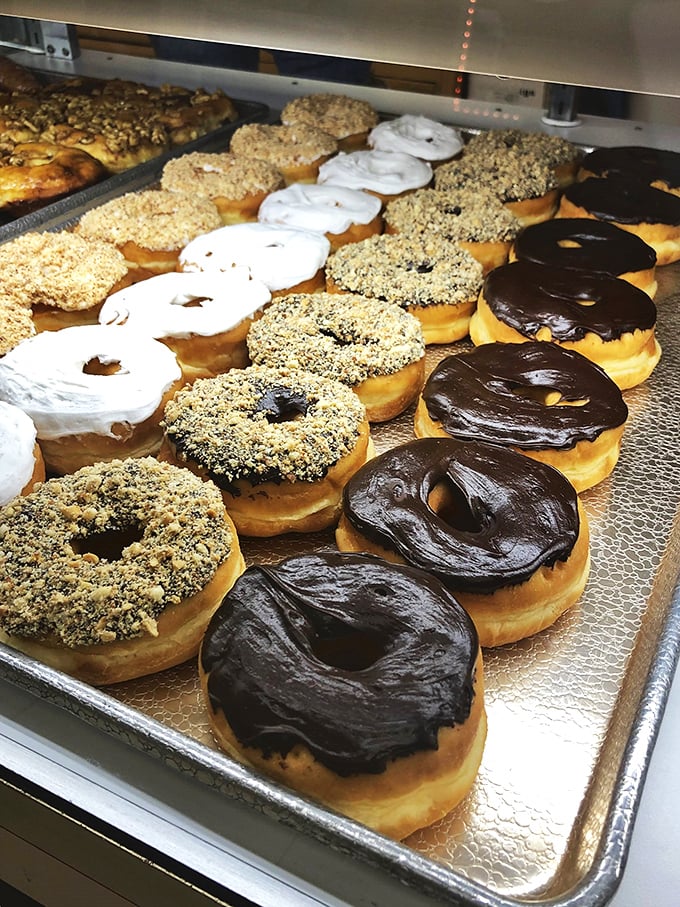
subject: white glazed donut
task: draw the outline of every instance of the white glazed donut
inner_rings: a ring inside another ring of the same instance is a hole
[[[390,152],[403,152],[430,162],[436,162],[451,159],[461,151],[464,145],[460,132],[454,128],[423,116],[407,114],[391,120],[386,120],[377,125],[368,135],[368,145],[375,150]]]
[[[25,491],[36,482],[44,479],[45,473],[41,453],[37,443],[37,431],[31,418],[19,408],[11,404],[0,401],[0,507]]]
[[[401,152],[393,152],[373,150],[363,150],[349,153],[341,152],[321,166],[317,182],[321,184],[327,183],[357,189],[362,189],[375,194],[385,201],[406,192],[425,187],[431,182],[433,172],[430,164],[412,155]]]
[[[0,398],[22,408],[33,419],[48,470],[61,473],[71,472],[83,465],[124,455],[139,456],[155,452],[161,444],[162,432],[158,424],[166,401],[181,384],[182,374],[174,353],[158,341],[125,328],[100,325],[82,325],[39,334],[22,342],[0,360]]]
[[[238,267],[248,268],[252,277],[264,283],[273,295],[280,291],[301,292],[324,288],[324,266],[330,250],[330,243],[324,235],[310,231],[260,223],[244,223],[226,226],[198,237],[189,243],[180,253],[179,266],[181,271],[202,271],[225,272]]]

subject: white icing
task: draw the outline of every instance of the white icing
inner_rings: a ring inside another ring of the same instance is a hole
[[[82,433],[92,433],[116,438],[111,426],[116,422],[136,426],[150,416],[159,405],[166,390],[182,375],[173,351],[158,341],[123,327],[96,325],[80,325],[53,332],[43,332],[20,343],[0,360],[0,399],[17,405],[31,417],[36,426],[39,439],[51,439]],[[86,374],[83,370],[87,363],[97,358],[103,363],[119,363],[119,371],[109,376]]]
[[[258,218],[261,222],[289,226],[324,233],[340,234],[347,230],[354,224],[367,224],[377,216],[381,209],[381,201],[375,196],[362,191],[334,185],[325,185],[296,183],[274,192],[265,199],[259,210]]]
[[[321,184],[333,184],[350,188],[372,190],[385,195],[395,195],[405,191],[425,187],[432,179],[432,170],[431,165],[407,153],[370,150],[364,150],[347,153],[341,152],[320,167],[317,182]]]
[[[19,495],[31,478],[35,467],[35,457],[34,453],[37,434],[34,423],[28,415],[16,406],[0,400],[0,507]]]
[[[369,146],[376,150],[391,152],[403,152],[428,161],[439,161],[452,158],[462,150],[464,144],[460,133],[454,128],[425,117],[417,115],[404,115],[395,119],[383,121],[370,132],[368,139]]]
[[[192,335],[211,336],[228,331],[265,306],[271,300],[271,293],[262,282],[250,279],[247,268],[236,268],[232,271],[223,273],[201,272],[167,272],[136,283],[109,296],[100,310],[99,320],[102,325],[122,325],[156,338],[185,338]]]
[[[272,291],[286,289],[312,277],[324,266],[330,250],[330,243],[324,235],[310,231],[261,223],[244,223],[226,226],[202,235],[190,242],[180,253],[179,262],[182,271],[229,271],[234,268],[247,267],[253,278],[262,282]]]

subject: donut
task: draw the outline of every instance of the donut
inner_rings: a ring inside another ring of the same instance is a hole
[[[492,647],[514,642],[547,628],[580,598],[589,572],[589,537],[586,513],[571,483],[557,469],[500,446],[448,438],[424,438],[397,446],[375,458],[356,473],[344,488],[342,513],[335,535],[341,551],[364,551],[429,571],[443,582],[472,617],[482,646]]]
[[[0,401],[0,506],[6,504],[16,496],[30,493],[37,483],[45,480],[45,465],[37,439],[37,431],[30,417],[16,406]]]
[[[224,124],[236,121],[239,117],[239,112],[233,101],[219,88],[212,90],[200,87],[190,91],[179,86],[161,86],[159,91],[155,90],[153,106],[155,110],[159,99],[162,105],[157,114],[159,121],[167,127],[172,147],[185,144],[211,132]]]
[[[331,184],[372,193],[384,204],[391,200],[404,194],[428,186],[432,180],[432,168],[429,163],[413,156],[402,152],[386,152],[374,150],[361,150],[352,152],[340,152],[320,167],[317,180],[321,184]]]
[[[381,213],[382,202],[371,193],[329,184],[324,185],[295,183],[268,196],[261,205],[258,216],[259,222],[309,230],[324,234],[330,243],[331,251],[351,242],[356,242],[382,232],[383,224]]]
[[[634,233],[655,250],[659,267],[680,260],[680,199],[674,194],[627,178],[611,175],[604,179],[593,177],[574,183],[565,190],[556,217],[578,218],[583,217],[609,222],[622,229]]]
[[[17,144],[10,150],[0,155],[0,209],[9,209],[16,215],[27,213],[35,208],[75,191],[94,184],[105,176],[106,172],[100,163],[87,152],[47,141],[31,141]]]
[[[330,242],[321,234],[306,230],[263,223],[247,223],[226,226],[196,238],[186,245],[179,255],[179,270],[184,271],[226,272],[237,267],[248,268],[252,278],[265,284],[274,297],[291,292],[311,292],[325,289],[325,265],[330,249]]]
[[[24,340],[35,335],[36,331],[32,316],[31,309],[17,300],[15,296],[7,296],[0,291],[0,358]]]
[[[597,484],[611,473],[618,459],[628,411],[620,390],[602,369],[580,354],[552,343],[528,341],[516,344],[490,343],[447,357],[436,366],[426,382],[415,413],[415,433],[417,437],[452,437],[462,440],[477,440],[509,447],[559,469],[579,492]]]
[[[661,349],[655,335],[656,305],[645,292],[623,280],[589,273],[553,269],[526,261],[517,261],[495,269],[487,275],[470,326],[470,337],[475,345],[497,341],[516,343],[528,340],[551,341],[579,352],[603,368],[622,390],[635,386],[648,378],[661,357]]]
[[[285,104],[280,117],[282,124],[291,126],[304,124],[314,126],[333,136],[337,140],[339,148],[344,151],[353,150],[364,146],[369,132],[378,122],[378,115],[374,108],[367,102],[341,94],[323,93],[316,93],[295,98]]]
[[[89,240],[67,231],[23,234],[0,246],[0,269],[3,275],[3,292],[31,310],[36,331],[55,330],[78,324],[96,324],[101,305],[107,296],[128,285],[131,281],[128,267],[121,252],[112,244],[98,240]]]
[[[583,155],[579,148],[567,140],[559,136],[542,133],[530,133],[517,129],[508,128],[487,130],[472,136],[466,145],[465,154],[469,156],[476,155],[484,156],[491,152],[513,149],[525,158],[533,157],[540,162],[547,164],[553,171],[561,187],[570,184],[576,177]]]
[[[557,218],[524,228],[515,239],[509,254],[509,261],[519,260],[528,261],[549,267],[588,272],[623,279],[645,291],[653,299],[657,291],[656,271],[656,253],[649,245],[633,233],[621,229],[606,221],[599,221],[589,218]]]
[[[312,532],[334,525],[339,515],[341,490],[348,477],[374,453],[364,407],[355,394],[341,383],[299,370],[275,369],[254,366],[234,370],[210,379],[198,379],[192,386],[182,389],[167,403],[164,414],[165,437],[158,457],[185,467],[217,485],[239,533],[250,536],[267,537],[289,532]]]
[[[330,292],[359,294],[397,304],[416,316],[421,323],[426,345],[447,343],[466,337],[483,279],[483,267],[471,254],[457,245],[436,234],[374,236],[360,242],[342,247],[329,256],[326,266],[326,285]]]
[[[461,134],[457,129],[424,116],[407,114],[389,120],[385,120],[374,127],[368,135],[367,143],[369,147],[375,150],[390,152],[404,152],[413,156],[430,162],[433,166],[456,157],[463,150],[463,142]]]
[[[352,294],[320,294],[293,294],[274,301],[259,320],[252,324],[246,340],[250,357],[254,363],[274,367],[302,368],[313,373],[340,381],[353,389],[365,407],[369,422],[387,421],[401,412],[416,398],[424,379],[425,351],[422,329],[416,318],[389,303]]]
[[[236,583],[211,620],[199,654],[199,675],[209,720],[219,745],[235,758],[389,837],[400,839],[448,814],[471,790],[480,765],[486,736],[482,660],[474,625],[453,596],[431,575],[365,555],[324,552],[290,558],[276,565],[250,567]],[[264,639],[268,658],[261,656]]]
[[[231,368],[241,368],[249,364],[246,337],[250,324],[272,297],[265,284],[250,279],[245,269],[241,268],[223,274],[192,272],[170,272],[150,277],[108,297],[99,314],[100,323],[106,325],[122,325],[161,341],[175,353],[185,381],[189,383],[199,377],[212,377]]]
[[[599,147],[587,154],[582,161],[578,175],[580,180],[592,177],[603,177],[618,176],[678,195],[680,195],[680,154],[675,151],[638,146]]]
[[[265,161],[245,158],[226,152],[220,153],[194,152],[166,161],[161,176],[161,188],[172,192],[191,193],[210,199],[218,210],[224,224],[256,221],[261,203],[271,193],[284,188],[283,175],[274,167]]]
[[[457,244],[471,254],[481,264],[485,273],[507,261],[510,247],[521,229],[520,221],[493,195],[467,189],[454,192],[424,189],[388,203],[384,213],[386,232],[391,233],[420,234],[435,233]]]
[[[522,154],[518,149],[504,148],[489,148],[485,153],[464,154],[461,158],[442,165],[435,170],[434,185],[436,189],[449,192],[457,192],[464,189],[479,190],[493,194],[517,217],[523,226],[549,219],[555,214],[559,201],[559,185],[553,166],[533,155]]]
[[[239,127],[231,137],[230,151],[249,160],[254,159],[264,160],[281,172],[287,185],[298,182],[315,182],[320,166],[337,152],[338,146],[335,138],[316,126],[304,124],[286,125],[248,123]]]
[[[181,385],[181,370],[172,351],[157,341],[126,329],[93,325],[83,325],[40,333],[20,343],[0,360],[0,399],[18,406],[31,417],[37,428],[39,441],[48,471],[60,474],[73,472],[82,466],[127,456],[141,456],[155,453],[161,445],[162,430],[159,424],[165,402]]]
[[[0,510],[0,640],[87,683],[105,685],[155,673],[195,657],[211,615],[245,566],[235,530],[216,488],[187,472],[149,457],[99,463],[62,478],[48,480],[27,496],[17,498]]]
[[[126,193],[85,212],[74,229],[81,236],[111,243],[121,251],[130,268],[139,268],[151,273],[161,273],[177,269],[179,256],[182,249],[195,238],[216,229],[223,224],[216,206],[208,199],[160,189],[151,189],[142,191]]]

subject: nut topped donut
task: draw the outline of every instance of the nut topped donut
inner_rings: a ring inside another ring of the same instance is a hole
[[[97,182],[107,174],[105,168],[87,152],[47,141],[32,141],[17,144],[0,156],[0,209],[15,207],[17,215],[25,213],[40,205]]]
[[[281,122],[286,125],[297,125],[304,124],[314,126],[321,129],[334,137],[342,150],[351,150],[365,145],[367,134],[378,123],[378,115],[374,108],[367,102],[343,95],[327,93],[318,93],[292,99],[284,107],[281,113]]]
[[[449,588],[474,620],[482,646],[495,646],[516,641],[546,628],[579,599],[589,572],[589,536],[585,512],[572,485],[558,470],[509,449],[483,443],[445,438],[427,438],[400,445],[378,456],[356,473],[344,488],[342,515],[335,534],[339,550],[372,552],[398,563],[406,563],[434,574]]]
[[[470,337],[475,345],[497,341],[515,343],[530,340],[551,341],[579,352],[603,368],[621,389],[632,387],[648,378],[660,359],[661,349],[655,336],[656,310],[654,303],[646,293],[626,281],[589,273],[553,269],[525,261],[517,261],[495,269],[487,275],[470,326]]]
[[[319,168],[318,183],[338,185],[348,188],[367,191],[375,195],[384,203],[398,197],[429,185],[432,179],[432,169],[429,163],[413,156],[402,152],[386,152],[375,150],[361,150],[348,153],[342,151]]]
[[[6,504],[16,496],[30,493],[37,483],[45,480],[45,465],[37,439],[37,431],[31,418],[19,408],[6,402],[0,401],[0,506]]]
[[[253,366],[234,370],[211,379],[198,379],[191,387],[182,389],[166,406],[164,417],[165,437],[158,457],[185,466],[203,478],[210,479],[221,489],[226,506],[239,532],[251,536],[273,536],[288,532],[310,532],[334,525],[339,515],[341,490],[350,475],[374,453],[364,407],[354,393],[342,383],[299,370],[276,369]]]
[[[656,271],[656,254],[654,249],[633,233],[620,229],[613,224],[588,218],[557,218],[524,228],[515,240],[509,255],[509,261],[524,260],[549,267],[588,272],[623,279],[642,289],[653,299],[657,290]]]
[[[230,149],[232,153],[246,158],[263,160],[275,167],[283,176],[287,184],[298,182],[315,182],[321,165],[337,152],[338,144],[334,137],[315,125],[302,124],[292,125],[277,125],[257,123],[247,123],[238,128],[233,135],[230,142]]]
[[[511,129],[494,129],[483,131],[471,137],[465,148],[465,155],[483,155],[493,152],[511,149],[527,158],[531,157],[549,165],[554,171],[560,186],[569,185],[574,179],[583,156],[581,150],[569,141],[558,136],[541,133],[532,133],[510,128]]]
[[[617,462],[628,411],[620,390],[604,371],[580,354],[551,343],[530,341],[516,344],[490,343],[447,357],[435,367],[424,387],[415,416],[416,437],[449,436],[464,440],[477,440],[506,446],[560,469],[578,491],[591,487],[609,475]]]
[[[0,510],[0,640],[52,666],[93,684],[110,684],[166,669],[195,656],[212,613],[244,567],[235,531],[216,488],[187,472],[149,458],[98,463],[62,478],[46,481],[28,496],[19,497]]]
[[[329,292],[354,293],[395,303],[416,316],[421,323],[426,344],[448,343],[466,337],[483,279],[483,266],[466,250],[436,234],[377,236],[340,248],[330,256],[326,264],[326,281]]]
[[[406,114],[380,123],[370,131],[367,142],[370,148],[382,151],[406,153],[430,162],[434,165],[449,160],[459,154],[463,148],[463,142],[460,132],[452,127],[423,116]]]
[[[301,368],[340,381],[353,389],[365,406],[369,421],[376,422],[391,419],[406,408],[417,395],[424,379],[425,349],[421,327],[417,319],[389,303],[352,294],[319,294],[290,295],[274,301],[249,331],[247,342],[250,358],[257,364],[279,367]]]
[[[321,552],[288,559],[276,565],[251,567],[238,581],[210,622],[199,656],[199,673],[210,721],[220,745],[234,757],[386,835],[399,839],[437,820],[454,808],[471,789],[481,760],[486,734],[482,664],[476,632],[467,614],[441,583],[424,572],[364,555]],[[262,658],[262,640],[266,640],[267,659]]]

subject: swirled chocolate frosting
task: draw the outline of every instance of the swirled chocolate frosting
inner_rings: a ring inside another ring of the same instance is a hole
[[[629,411],[619,388],[602,369],[580,354],[548,342],[529,342],[516,344],[490,343],[445,359],[435,368],[425,385],[422,396],[430,416],[450,435],[457,438],[509,445],[529,450],[571,449],[580,441],[593,441],[604,431],[622,425],[626,420]],[[555,391],[560,399],[548,404],[545,396]]]
[[[551,267],[591,272],[615,277],[625,273],[646,270],[656,266],[656,251],[635,234],[617,227],[612,223],[586,218],[558,218],[527,226],[514,241],[514,254],[517,259]]]
[[[298,743],[305,745],[317,760],[339,775],[382,772],[390,760],[425,749],[436,749],[439,728],[463,723],[470,713],[478,640],[474,624],[450,592],[432,576],[367,555],[330,552],[290,558],[275,566],[251,566],[237,581],[209,623],[200,655],[212,708],[222,710],[237,739],[245,746],[256,747],[266,755],[286,754]]]
[[[564,198],[576,206],[583,209],[599,219],[619,223],[632,225],[645,223],[652,224],[680,225],[680,197],[635,180],[622,176],[610,175],[605,179],[594,177],[570,185],[564,189]]]
[[[620,176],[644,183],[648,185],[657,181],[664,184],[670,189],[680,187],[680,153],[671,150],[657,149],[641,146],[599,147],[585,156],[581,166],[583,171],[603,177]]]
[[[443,581],[452,591],[490,593],[501,587],[525,582],[539,568],[567,559],[578,537],[580,525],[576,493],[566,478],[555,469],[505,447],[441,438],[426,438],[403,444],[369,461],[352,478],[344,488],[343,514],[362,536],[386,549],[397,553],[410,565],[427,570]],[[434,489],[446,491],[447,505],[434,509],[429,503]]]
[[[579,273],[546,267],[526,261],[516,261],[493,269],[486,277],[482,291],[485,301],[498,320],[512,327],[524,336],[535,338],[541,328],[548,327],[555,341],[579,341],[588,333],[594,333],[605,342],[618,339],[625,333],[653,328],[656,322],[656,305],[644,291],[621,279],[586,273]]]

